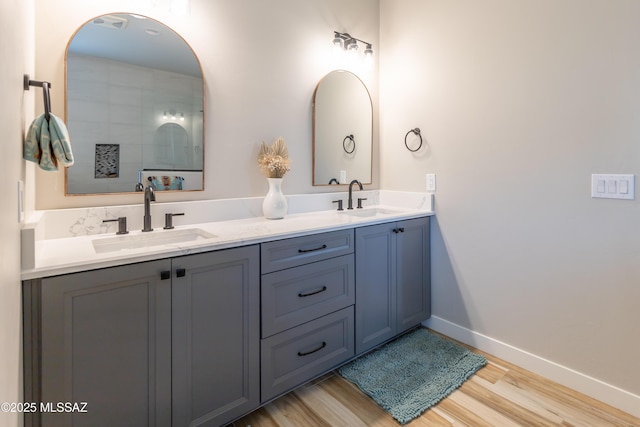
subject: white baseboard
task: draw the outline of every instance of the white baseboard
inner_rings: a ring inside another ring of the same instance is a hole
[[[436,316],[433,316],[422,324],[438,332],[535,373],[628,413],[640,418],[640,396],[634,394],[569,368],[487,336],[463,327]]]

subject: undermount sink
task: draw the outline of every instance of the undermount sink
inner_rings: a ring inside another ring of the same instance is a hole
[[[113,252],[128,249],[134,249],[165,245],[169,245],[213,238],[217,236],[198,228],[191,228],[189,229],[165,230],[160,230],[136,234],[124,235],[106,238],[102,238],[93,240],[93,246],[96,253]]]
[[[343,214],[360,217],[371,217],[389,215],[402,213],[399,211],[390,209],[382,208],[367,208],[357,209],[350,210],[344,210]]]

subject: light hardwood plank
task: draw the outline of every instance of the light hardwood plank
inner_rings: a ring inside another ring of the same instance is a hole
[[[503,367],[493,362],[488,361],[487,365],[482,369],[475,374],[478,376],[493,384],[494,384],[505,376],[508,372],[508,368]]]
[[[539,421],[540,425],[562,425],[563,419],[543,405],[542,405],[530,396],[511,386],[507,382],[501,381],[495,384],[487,384],[482,378],[476,377],[472,377],[469,382],[479,383],[483,387],[497,395],[495,398],[498,404],[504,404],[501,402],[508,402],[516,405],[516,408],[522,408],[522,413],[528,415],[524,417],[523,421],[532,420],[541,418],[545,421]],[[529,414],[532,414],[529,419]]]
[[[457,343],[487,357],[488,363],[456,391],[407,425],[409,427],[483,427],[523,426],[547,427],[558,426],[595,426],[640,427],[640,419],[512,364],[462,344]],[[335,373],[329,373],[249,414],[229,426],[231,427],[394,427],[399,425],[394,419],[354,385]]]
[[[314,412],[330,425],[336,426],[341,425],[353,427],[368,427],[366,423],[364,422],[346,406],[341,403],[341,399],[333,396],[321,387],[311,386],[313,387],[302,387],[294,392],[306,406],[313,409]]]
[[[496,427],[487,421],[482,417],[475,413],[473,409],[465,406],[451,395],[443,400],[436,406],[441,410],[455,420],[454,425],[456,426],[461,425],[477,427]]]
[[[293,427],[308,426],[329,427],[332,425],[320,417],[310,408],[306,405],[293,393],[288,393],[264,407],[269,416],[276,422],[278,427]],[[261,426],[260,421],[250,424],[254,427]]]
[[[320,385],[337,399],[341,400],[345,406],[355,414],[365,425],[373,427],[383,427],[391,425],[395,422],[391,416],[373,401],[370,397],[363,393],[353,384],[345,380],[337,374]]]
[[[459,390],[464,394],[472,397],[486,406],[506,416],[520,425],[531,424],[540,427],[551,427],[559,425],[563,420],[552,413],[530,405],[523,405],[519,399],[507,399],[504,395],[497,393],[494,389],[495,385],[487,382],[479,378],[473,378],[462,385]]]

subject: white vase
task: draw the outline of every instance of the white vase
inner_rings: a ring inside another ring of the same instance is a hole
[[[263,214],[268,219],[283,219],[287,212],[287,201],[281,190],[282,178],[267,178],[269,186],[268,192],[263,201]]]

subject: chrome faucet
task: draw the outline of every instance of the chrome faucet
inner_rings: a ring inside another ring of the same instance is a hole
[[[350,182],[348,192],[348,205],[347,209],[353,209],[352,190],[353,183],[358,185],[360,190],[363,190],[363,187],[361,183],[356,179],[354,179],[354,180]]]
[[[148,185],[144,191],[144,225],[142,231],[147,232],[153,231],[153,228],[151,226],[150,203],[151,202],[156,200],[154,187],[152,185]]]
[[[144,191],[144,186],[142,183],[142,176],[143,178],[142,170],[139,170],[138,173],[138,181],[136,185],[135,186],[135,190],[136,192],[140,192]]]

